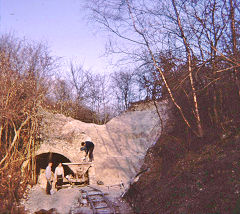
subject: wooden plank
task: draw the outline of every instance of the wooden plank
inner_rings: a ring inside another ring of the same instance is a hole
[[[116,212],[112,205],[112,202],[108,200],[108,199],[102,192],[102,191],[95,188],[91,186],[87,186],[97,191],[99,191],[102,196],[102,197],[108,206],[111,211],[111,213],[116,214]]]
[[[80,163],[61,163],[64,165],[92,165],[95,163],[91,162],[84,162]]]
[[[98,206],[100,207],[95,207],[95,209],[101,209],[108,208],[108,206]]]
[[[113,206],[111,201],[109,201],[107,197],[105,197],[104,193],[100,190],[91,186],[87,186],[92,189],[90,190],[82,190],[82,193],[86,193],[86,197],[90,204],[93,211],[93,214],[116,214],[116,212]],[[93,196],[97,196],[101,198],[96,199],[90,197],[95,197]],[[97,206],[97,203],[101,203],[99,204]]]
[[[102,196],[106,202],[113,214],[116,214],[115,209],[113,207],[111,202],[107,199],[103,193],[102,192]]]
[[[104,202],[104,199],[98,199],[100,200],[92,199],[91,198],[92,202]]]
[[[96,214],[97,213],[94,205],[91,198],[89,196],[87,191],[86,190],[86,195],[89,202],[92,208],[93,212],[93,214]]]
[[[100,210],[96,213],[99,214],[111,214],[113,213],[109,210]]]
[[[99,192],[94,192],[90,191],[92,192],[88,192],[89,196],[100,195],[101,197],[101,193]]]

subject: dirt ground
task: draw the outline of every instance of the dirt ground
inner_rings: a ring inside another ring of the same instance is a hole
[[[80,207],[79,200],[81,192],[81,187],[77,187],[61,189],[53,194],[49,195],[46,194],[44,189],[39,185],[35,185],[30,189],[28,191],[25,198],[21,200],[21,205],[25,207],[25,211],[29,214],[40,213],[44,213],[43,210],[47,211],[51,210],[50,214],[51,213],[60,214],[73,214],[77,213],[77,211],[81,210],[81,212],[88,214],[93,213],[89,206]],[[96,185],[95,187],[101,190],[113,204],[118,213],[125,214],[134,214],[130,207],[121,197],[125,189],[121,189],[120,186],[115,186],[111,187],[105,186],[100,186]]]
[[[180,144],[167,136],[159,141],[148,153],[145,159],[145,164],[151,169],[143,174],[137,182],[132,185],[125,197],[133,206],[135,213],[155,213],[174,214],[191,213],[240,214],[240,181],[239,177],[240,173],[240,136],[233,136],[228,139],[213,141],[199,141],[195,143],[200,149],[190,151],[184,150],[184,144]]]

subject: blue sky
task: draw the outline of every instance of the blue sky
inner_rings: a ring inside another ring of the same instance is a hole
[[[60,57],[67,61],[73,60],[73,61],[83,65],[85,69],[90,69],[98,74],[109,70],[108,60],[104,57],[100,57],[103,56],[105,44],[107,37],[104,33],[99,31],[87,21],[86,9],[83,8],[82,0],[0,0],[0,30],[1,34],[6,33],[11,33],[20,38],[25,37],[30,40],[47,42],[52,55]]]

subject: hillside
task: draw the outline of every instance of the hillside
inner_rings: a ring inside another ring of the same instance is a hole
[[[223,214],[236,213],[240,213],[240,182],[239,178],[240,170],[240,137],[236,136],[230,136],[223,139],[214,139],[207,141],[203,139],[196,142],[195,150],[189,151],[187,145],[173,137],[169,136],[162,136],[154,147],[151,148],[146,156],[143,168],[149,167],[151,169],[143,174],[138,181],[131,186],[125,197],[132,205],[136,213],[180,213],[219,213]]]

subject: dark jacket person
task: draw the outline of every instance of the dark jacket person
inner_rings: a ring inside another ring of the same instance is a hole
[[[94,160],[93,155],[94,146],[93,142],[89,141],[84,141],[86,142],[82,142],[81,145],[82,147],[80,149],[81,151],[85,151],[86,154],[84,160],[85,160],[88,155],[89,159],[89,162],[92,162]]]

